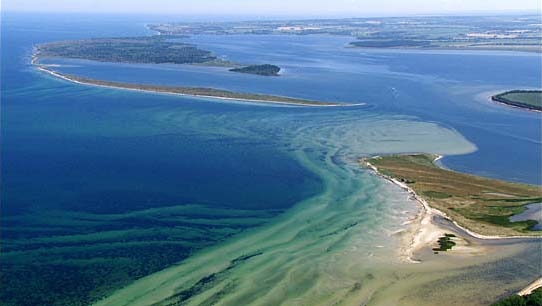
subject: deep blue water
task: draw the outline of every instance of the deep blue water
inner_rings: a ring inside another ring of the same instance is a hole
[[[536,54],[476,52],[382,51],[345,48],[348,38],[323,36],[196,36],[187,40],[226,59],[246,63],[274,63],[284,68],[283,75],[277,79],[230,73],[223,68],[135,65],[53,60],[63,65],[59,71],[112,80],[172,85],[209,86],[239,91],[268,93],[306,98],[350,102],[366,102],[367,106],[344,109],[265,107],[82,86],[59,80],[35,70],[29,63],[33,44],[49,41],[91,37],[132,36],[152,34],[143,25],[148,22],[163,21],[159,16],[4,15],[2,19],[2,145],[2,207],[3,281],[10,280],[10,289],[2,292],[5,298],[26,297],[29,304],[48,303],[42,299],[52,288],[27,286],[45,279],[56,279],[54,291],[66,297],[63,303],[100,298],[115,288],[183,259],[196,251],[252,227],[263,224],[281,212],[322,189],[320,178],[297,162],[287,144],[291,129],[366,116],[368,112],[384,116],[409,115],[413,120],[434,122],[458,131],[479,148],[471,154],[445,157],[444,164],[453,169],[515,181],[541,184],[541,118],[539,114],[489,103],[483,93],[511,88],[540,87],[541,57]],[[80,283],[89,283],[87,288],[68,287],[75,272]],[[18,283],[12,280],[23,270],[34,270]],[[89,240],[77,240],[77,235],[90,235]]]

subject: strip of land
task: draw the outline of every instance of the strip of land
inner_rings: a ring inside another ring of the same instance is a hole
[[[429,154],[416,154],[414,155],[395,155],[363,159],[362,161],[380,175],[390,180],[411,192],[418,201],[423,204],[426,210],[432,213],[437,213],[450,219],[457,225],[463,228],[470,234],[478,238],[535,237],[542,237],[542,231],[531,230],[538,222],[534,220],[511,222],[509,218],[524,211],[527,204],[542,202],[542,188],[537,186],[513,183],[461,173],[441,168],[434,163],[438,156]]]
[[[496,102],[520,108],[537,111],[542,111],[542,90],[512,90],[492,96],[491,99]]]
[[[121,89],[134,90],[148,92],[164,93],[198,97],[249,102],[283,104],[289,105],[310,106],[344,106],[363,105],[361,104],[347,104],[331,102],[308,100],[282,96],[234,92],[225,90],[211,88],[199,87],[163,86],[144,84],[138,84],[100,80],[71,75],[63,74],[53,70],[45,65],[39,65],[38,69],[59,78],[76,83],[81,84]]]

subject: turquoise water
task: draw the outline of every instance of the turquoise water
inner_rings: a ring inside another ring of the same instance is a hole
[[[342,48],[348,39],[324,36],[260,36],[242,37],[200,36],[188,39],[227,59],[249,63],[270,62],[286,68],[279,79],[228,73],[224,68],[130,65],[55,60],[60,71],[104,79],[172,85],[210,86],[234,90],[278,94],[304,98],[367,103],[363,106],[343,108],[316,108],[265,106],[83,86],[60,80],[35,70],[29,63],[33,43],[56,40],[101,36],[146,35],[144,24],[159,17],[3,15],[2,34],[2,282],[1,301],[7,305],[83,305],[110,296],[105,304],[146,304],[174,298],[196,304],[217,301],[232,305],[246,304],[257,296],[263,304],[277,304],[297,299],[308,301],[348,301],[348,292],[364,283],[355,295],[366,298],[392,282],[396,268],[409,275],[397,266],[401,235],[419,208],[401,192],[358,166],[359,156],[401,152],[432,152],[450,155],[443,162],[451,168],[517,181],[540,183],[540,115],[489,103],[481,93],[513,87],[534,87],[540,83],[540,55],[455,52],[384,52]],[[502,266],[477,268],[499,288],[490,299],[517,285],[525,275],[535,274],[537,266],[506,263],[522,273],[497,280]],[[532,258],[537,253],[528,252],[518,258]],[[442,281],[445,274],[430,275]],[[470,275],[475,282],[482,277]]]

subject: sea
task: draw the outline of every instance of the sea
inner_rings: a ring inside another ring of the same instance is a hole
[[[400,247],[409,226],[421,209],[405,192],[360,166],[360,157],[396,153],[428,152],[444,155],[442,165],[453,170],[522,183],[542,185],[541,114],[494,103],[488,97],[502,90],[541,87],[542,56],[532,53],[477,51],[385,50],[350,48],[351,37],[320,35],[196,35],[182,39],[227,60],[245,64],[271,63],[283,67],[279,78],[231,73],[226,68],[183,65],[124,64],[48,58],[42,62],[63,73],[127,83],[208,87],[345,103],[342,107],[311,107],[276,105],[122,90],[70,83],[38,70],[30,63],[34,45],[45,42],[98,37],[119,37],[152,35],[147,23],[177,21],[174,16],[2,13],[1,52],[1,301],[3,305],[148,305],[153,304],[220,305],[302,305],[370,302],[376,305],[392,293],[406,303],[419,304],[421,296],[430,304],[452,298],[481,306],[524,286],[540,269],[540,243],[508,243],[501,254],[456,262],[447,268],[406,264],[400,260]],[[460,282],[459,290],[444,285],[451,280]]]

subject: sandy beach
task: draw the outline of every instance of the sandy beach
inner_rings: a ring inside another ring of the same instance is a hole
[[[542,277],[541,277],[536,280],[520,291],[517,294],[521,296],[528,295],[532,293],[535,290],[542,287]]]

